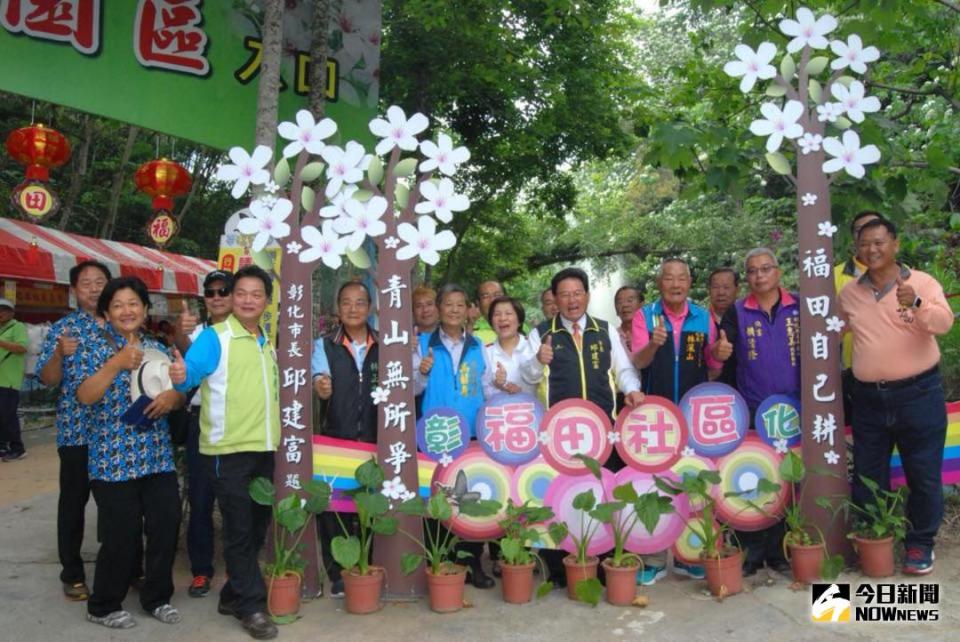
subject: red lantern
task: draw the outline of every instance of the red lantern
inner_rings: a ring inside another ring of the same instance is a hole
[[[187,194],[192,186],[192,179],[187,170],[177,163],[164,158],[145,163],[139,167],[135,175],[135,184],[139,190],[153,197],[152,207],[155,212],[161,210],[171,211],[173,207],[173,198]]]
[[[13,131],[6,140],[6,148],[9,154],[17,161],[27,166],[26,175],[27,180],[49,181],[49,168],[60,167],[69,160],[71,152],[69,141],[60,132],[40,124],[36,124]]]
[[[191,188],[192,180],[190,175],[180,164],[164,158],[145,163],[138,168],[134,178],[137,189],[153,197],[152,207],[155,215],[147,223],[147,234],[158,247],[163,248],[179,230],[176,219],[172,216],[173,198],[187,194]]]

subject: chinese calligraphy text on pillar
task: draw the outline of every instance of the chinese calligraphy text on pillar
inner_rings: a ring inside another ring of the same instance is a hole
[[[766,159],[772,169],[796,186],[800,272],[801,435],[804,461],[810,471],[804,509],[827,534],[827,544],[831,551],[850,551],[841,524],[832,523],[827,512],[814,505],[815,497],[848,493],[846,447],[842,431],[843,419],[839,346],[843,323],[837,314],[832,267],[834,263],[832,238],[838,227],[831,222],[830,185],[839,176],[863,178],[866,165],[877,162],[881,155],[875,144],[862,145],[854,126],[865,121],[865,114],[880,110],[879,99],[865,95],[865,84],[855,76],[866,74],[867,64],[880,58],[876,47],[864,47],[860,37],[852,33],[844,40],[827,38],[837,30],[838,22],[831,14],[816,16],[807,8],[799,8],[794,18],[781,20],[779,28],[789,39],[778,69],[771,63],[778,54],[775,44],[763,41],[755,50],[742,43],[735,48],[737,60],[727,63],[723,70],[730,76],[741,77],[740,90],[750,92],[758,81],[770,81],[765,92],[775,98],[759,107],[763,118],[751,122],[750,131],[766,138]],[[795,174],[789,158],[780,150],[785,141],[796,160]],[[832,475],[816,474],[826,466]]]
[[[251,250],[255,253],[276,242],[282,247],[279,336],[280,397],[282,432],[275,477],[280,496],[298,491],[313,474],[311,442],[312,380],[309,368],[313,334],[311,274],[320,262],[332,270],[341,267],[345,255],[358,267],[371,265],[363,246],[368,237],[376,242],[379,260],[372,276],[377,288],[380,335],[378,384],[370,400],[378,406],[378,459],[392,488],[402,481],[406,488],[418,488],[413,372],[416,338],[413,332],[410,281],[417,259],[435,266],[440,252],[452,248],[457,240],[450,230],[437,231],[437,220],[449,224],[453,214],[469,207],[468,197],[456,193],[450,177],[470,155],[464,147],[454,148],[450,137],[441,133],[436,141],[417,141],[429,122],[419,113],[408,118],[398,106],[370,122],[370,131],[380,139],[372,156],[358,143],[350,140],[342,147],[328,142],[338,129],[330,118],[317,122],[307,110],[298,111],[295,122],[280,123],[278,132],[287,142],[271,176],[268,167],[274,155],[267,146],[258,146],[251,155],[237,146],[228,152],[233,164],[221,166],[217,177],[233,183],[232,196],[240,199],[252,185],[254,196],[236,231],[252,238]],[[406,577],[400,570],[401,554],[415,550],[407,536],[380,536],[374,547],[374,562],[386,569],[386,594],[394,598],[423,594],[425,587],[422,571]],[[315,525],[312,520],[306,535],[307,591],[318,584]],[[401,529],[417,538],[423,526],[417,517],[398,515]],[[402,153],[418,150],[423,158],[403,158]],[[436,170],[443,176],[438,180],[431,178]]]

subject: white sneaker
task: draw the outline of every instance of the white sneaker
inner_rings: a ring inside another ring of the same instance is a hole
[[[124,610],[121,610],[112,612],[105,616],[100,617],[87,613],[86,617],[88,621],[99,624],[106,627],[116,629],[127,629],[135,627],[137,624],[130,613]]]
[[[160,621],[167,624],[176,624],[182,621],[182,617],[176,608],[169,604],[164,604],[152,610],[151,615]]]

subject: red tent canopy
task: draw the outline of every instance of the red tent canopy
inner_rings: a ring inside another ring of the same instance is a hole
[[[216,268],[216,262],[162,251],[130,243],[103,240],[62,231],[8,218],[0,218],[0,277],[61,284],[69,284],[69,270],[80,261],[91,259],[104,263],[115,276],[136,276],[143,280],[150,291],[159,293],[199,295],[202,291],[202,280],[205,274]]]

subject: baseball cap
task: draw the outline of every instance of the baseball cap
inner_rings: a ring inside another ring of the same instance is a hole
[[[205,277],[203,283],[203,288],[208,288],[210,284],[216,281],[223,281],[226,286],[227,287],[232,289],[234,282],[234,276],[229,272],[220,269],[209,272]]]
[[[5,298],[0,298],[0,308],[5,307],[12,309],[10,310],[15,310],[15,305],[9,300]]]

